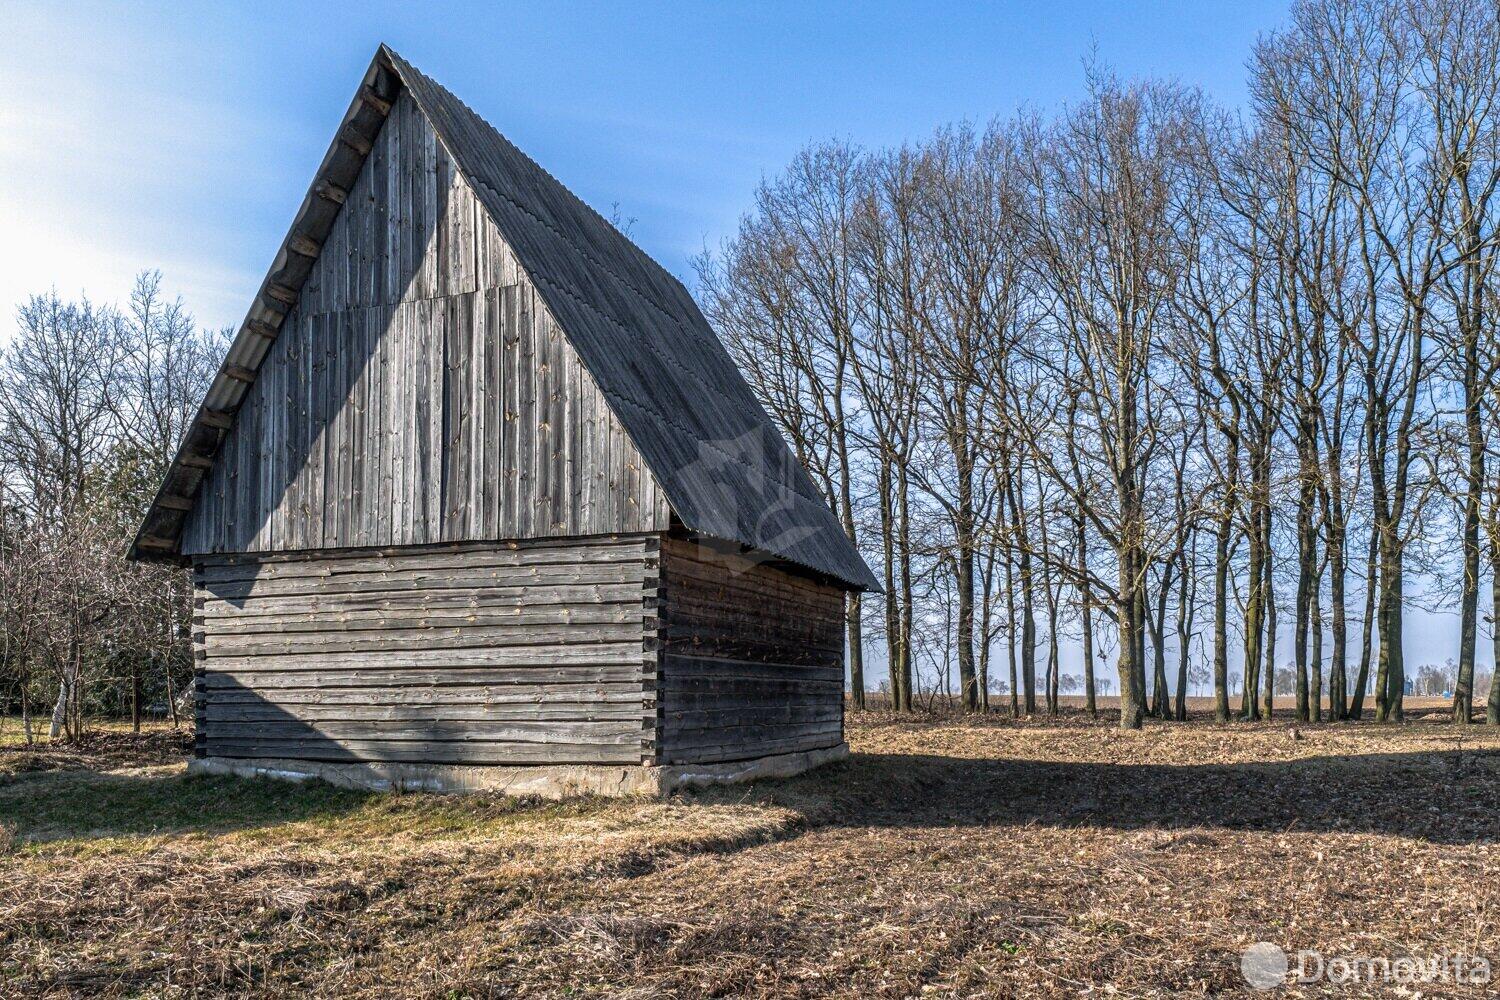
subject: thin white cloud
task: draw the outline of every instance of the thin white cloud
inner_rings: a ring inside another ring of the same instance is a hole
[[[117,301],[127,294],[133,274],[144,268],[160,268],[204,323],[215,326],[238,320],[259,275],[222,249],[228,234],[208,208],[216,193],[205,188],[229,163],[245,163],[244,147],[265,135],[253,108],[220,106],[210,95],[172,91],[131,58],[136,43],[128,30],[100,32],[77,8],[22,7],[7,10],[7,29],[0,48],[0,234],[0,337],[9,338],[15,308],[30,295],[54,288],[67,296],[86,291],[96,301]]]

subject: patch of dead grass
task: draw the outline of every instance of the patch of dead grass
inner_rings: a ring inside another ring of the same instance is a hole
[[[26,744],[19,720],[9,719],[0,740],[0,777],[40,771],[65,770],[106,770],[129,767],[145,767],[179,762],[191,751],[193,738],[191,723],[179,728],[158,724],[145,726],[140,734],[131,734],[128,725],[92,723],[78,742],[70,743],[39,738],[31,744]],[[46,734],[46,719],[39,724],[34,722],[36,734]]]

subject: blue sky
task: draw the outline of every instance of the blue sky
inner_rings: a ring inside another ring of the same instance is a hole
[[[1123,74],[1171,77],[1195,84],[1231,107],[1245,100],[1245,63],[1256,36],[1283,23],[1285,2],[1019,2],[976,5],[871,3],[649,4],[283,4],[0,3],[0,314],[8,318],[26,295],[50,288],[112,302],[123,299],[136,270],[159,267],[205,326],[236,324],[261,278],[376,46],[383,41],[441,82],[606,215],[616,203],[642,247],[686,280],[692,256],[731,233],[761,176],[775,173],[806,142],[838,135],[872,147],[923,136],[939,124],[1054,106],[1078,95],[1090,51]],[[1451,616],[1414,613],[1408,629],[1408,655],[1421,662],[1450,656],[1457,627]]]
[[[242,314],[373,51],[383,40],[461,97],[606,215],[616,202],[640,245],[684,278],[693,254],[729,234],[761,175],[775,172],[807,141],[838,135],[873,146],[921,136],[938,124],[965,118],[981,121],[1028,105],[1049,107],[1078,93],[1090,48],[1124,73],[1171,76],[1199,84],[1228,104],[1244,100],[1244,59],[1257,34],[1282,22],[1281,2],[916,4],[470,4],[67,4],[0,1],[0,233],[0,313],[8,318],[24,295],[51,287],[117,300],[140,267],[159,267],[205,325],[235,324]]]

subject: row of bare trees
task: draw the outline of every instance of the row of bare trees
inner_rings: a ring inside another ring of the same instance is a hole
[[[1496,188],[1500,183],[1500,29],[1494,4],[1467,0],[1298,0],[1285,29],[1260,40],[1251,56],[1251,106],[1236,115],[1179,83],[1125,80],[1090,66],[1085,97],[1054,114],[943,128],[921,143],[871,152],[841,141],[813,145],[760,189],[736,236],[698,262],[703,305],[855,541],[884,572],[885,595],[849,606],[853,697],[864,700],[866,647],[886,650],[891,698],[903,710],[955,667],[962,704],[978,710],[1003,688],[1015,713],[1057,708],[1064,645],[1081,646],[1086,707],[1095,712],[1096,666],[1114,657],[1124,727],[1152,716],[1185,718],[1185,694],[1197,670],[1211,669],[1217,718],[1269,716],[1277,693],[1277,636],[1291,635],[1296,717],[1401,719],[1408,682],[1402,623],[1412,606],[1457,606],[1460,623],[1453,716],[1500,724],[1500,684],[1476,706],[1478,641],[1500,635],[1481,615],[1481,580],[1500,598],[1500,283],[1496,283]]]
[[[199,332],[180,302],[164,296],[159,273],[141,273],[124,309],[62,300],[56,293],[34,296],[18,310],[17,329],[0,358],[0,707],[19,709],[28,743],[33,739],[36,708],[51,704],[50,736],[79,737],[87,713],[128,711],[137,727],[148,702],[159,704],[175,718],[180,691],[191,675],[190,588],[180,569],[129,564],[124,559],[128,544],[218,363],[221,337]]]

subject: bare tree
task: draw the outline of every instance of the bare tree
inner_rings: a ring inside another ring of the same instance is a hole
[[[979,131],[961,124],[894,151],[862,154],[841,143],[814,145],[760,192],[736,239],[702,269],[708,309],[801,458],[819,477],[853,537],[869,537],[885,569],[884,633],[897,708],[950,683],[967,708],[988,707],[995,646],[1004,640],[1012,713],[1037,711],[1038,654],[1045,655],[1043,698],[1056,710],[1064,638],[1083,646],[1085,706],[1095,712],[1102,649],[1115,651],[1124,727],[1139,726],[1146,713],[1183,719],[1195,676],[1212,680],[1215,716],[1261,719],[1289,694],[1301,720],[1358,718],[1373,676],[1378,719],[1401,719],[1407,682],[1401,635],[1409,603],[1455,601],[1460,622],[1453,716],[1472,716],[1483,573],[1500,596],[1500,497],[1491,480],[1500,434],[1494,194],[1500,186],[1500,30],[1495,9],[1462,0],[1297,0],[1286,29],[1262,38],[1250,58],[1251,103],[1241,117],[1220,112],[1191,88],[1088,70],[1086,98],[1051,115],[1031,114]],[[1289,618],[1291,669],[1277,667],[1278,615]],[[931,684],[919,675],[952,653]]]
[[[797,456],[821,484],[852,542],[859,543],[854,512],[852,382],[856,308],[854,224],[860,196],[860,152],[849,143],[831,142],[805,149],[778,181],[765,183],[757,190],[755,212],[744,220],[738,237],[726,245],[720,258],[701,257],[698,270],[709,318],[726,334],[734,355],[759,396],[787,430]],[[857,705],[864,701],[862,599],[855,593],[848,600],[847,629],[851,683]]]
[[[1094,497],[1086,509],[1093,526],[1116,552],[1116,583],[1107,589],[1120,642],[1121,726],[1139,729],[1145,709],[1143,648],[1146,572],[1163,539],[1154,535],[1145,508],[1147,474],[1156,441],[1160,387],[1153,377],[1152,361],[1162,336],[1159,323],[1178,276],[1171,248],[1177,239],[1182,207],[1178,196],[1188,149],[1187,121],[1196,96],[1180,88],[1159,84],[1125,84],[1095,69],[1089,74],[1089,100],[1065,112],[1054,126],[1032,129],[1028,148],[1032,182],[1028,236],[1036,255],[1036,272],[1050,304],[1060,352],[1078,360],[1069,367],[1044,351],[1033,354],[1064,391],[1078,396],[1080,414],[1094,440],[1083,454],[1099,456],[1107,474],[1110,509]],[[1066,492],[1075,486],[1048,455],[1043,463]]]

